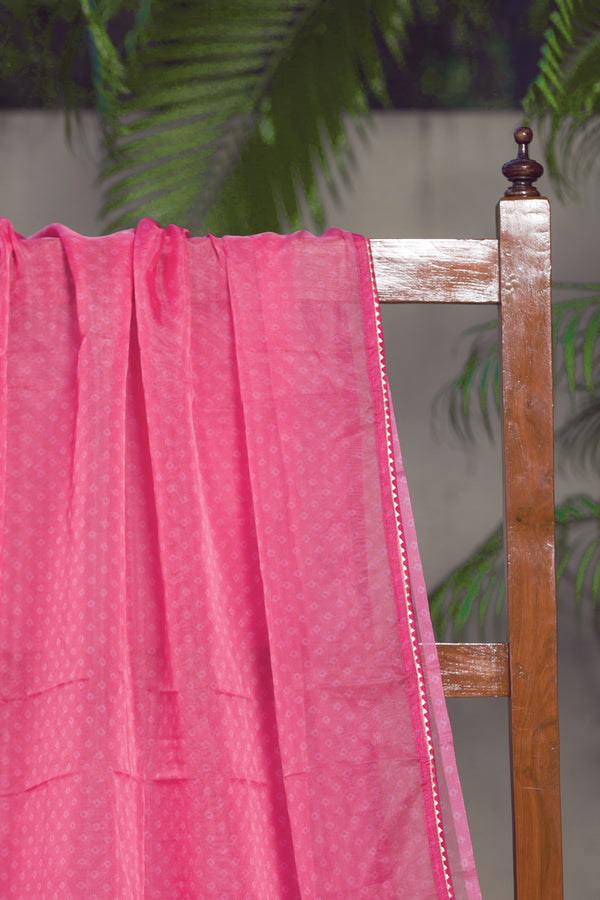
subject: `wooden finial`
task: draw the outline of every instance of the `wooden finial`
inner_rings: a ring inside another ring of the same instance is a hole
[[[505,164],[502,168],[503,175],[513,184],[505,192],[506,197],[518,199],[523,198],[540,197],[539,191],[532,185],[543,173],[543,166],[536,161],[529,158],[528,145],[534,136],[532,130],[523,125],[514,132],[514,138],[519,146],[518,157]]]

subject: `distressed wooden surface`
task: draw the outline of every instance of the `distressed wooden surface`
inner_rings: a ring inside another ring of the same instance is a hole
[[[552,374],[550,217],[547,199],[500,200],[498,221],[500,244],[500,306],[504,468],[505,473],[504,504],[507,601],[508,605],[513,809],[514,821],[515,894],[518,900],[559,900],[563,897],[558,715],[556,593],[554,539],[553,378]]]
[[[514,834],[515,900],[563,900],[557,675],[556,600],[554,541],[554,494],[550,232],[549,203],[544,199],[507,199],[500,201],[498,219],[499,241],[372,240],[371,245],[378,292],[382,302],[475,303],[500,303],[504,468],[505,543],[509,639],[508,646],[472,644],[437,645],[446,696],[510,696],[510,736]]]
[[[498,245],[496,240],[374,240],[370,243],[379,297],[382,302],[413,302],[486,304],[499,302],[498,285]]]
[[[510,692],[508,655],[508,643],[438,643],[437,648],[444,692],[447,697],[508,697]]]

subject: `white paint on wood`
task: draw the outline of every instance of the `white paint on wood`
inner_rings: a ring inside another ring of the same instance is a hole
[[[381,302],[416,302],[486,304],[499,302],[498,246],[496,240],[407,240],[372,239],[371,246],[375,275],[379,295]]]

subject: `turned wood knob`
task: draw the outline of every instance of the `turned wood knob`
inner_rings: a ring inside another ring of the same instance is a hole
[[[534,136],[532,130],[523,125],[514,132],[514,138],[519,147],[517,157],[504,165],[501,170],[505,176],[512,184],[505,192],[506,197],[518,199],[519,198],[540,197],[540,192],[532,185],[543,173],[543,166],[538,162],[529,158],[528,146]]]

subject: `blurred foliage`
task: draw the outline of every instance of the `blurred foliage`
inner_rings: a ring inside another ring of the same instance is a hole
[[[597,474],[600,461],[600,284],[577,284],[555,283],[557,289],[576,291],[582,295],[553,305],[553,336],[555,391],[565,392],[570,399],[569,414],[555,435],[558,464]],[[471,341],[464,365],[455,378],[439,392],[434,402],[434,417],[438,430],[445,420],[452,431],[465,441],[474,441],[482,433],[493,440],[497,430],[500,410],[498,340],[497,324],[493,322],[468,330]],[[503,611],[504,585],[504,562],[502,530],[499,526],[466,561],[458,565],[433,591],[431,597],[432,618],[439,636],[450,633],[454,638],[476,616],[482,631],[498,623]],[[600,610],[600,503],[587,495],[575,495],[562,502],[556,509],[557,577],[567,576],[574,585],[574,600],[578,610],[585,609],[595,618]]]
[[[574,193],[575,182],[581,187],[589,177],[598,177],[600,142],[600,0],[556,0],[552,4],[539,2],[530,10],[533,30],[546,23],[537,74],[527,90],[523,103],[528,120],[533,120],[543,143],[547,168],[560,193]],[[554,284],[556,288],[570,289],[578,293],[571,299],[554,305],[553,331],[556,390],[570,397],[570,413],[555,435],[559,465],[597,475],[600,462],[600,284]],[[499,405],[499,369],[496,327],[492,324],[476,330],[464,366],[455,379],[440,392],[435,402],[436,415],[445,416],[453,431],[466,441],[475,439],[478,427],[492,438]],[[560,504],[556,512],[557,554],[557,576],[572,583],[576,609],[586,609],[597,622],[600,614],[600,502],[586,495],[576,495]],[[500,593],[503,589],[503,559],[501,533],[499,529],[435,588],[431,600],[438,633],[461,630],[475,606],[482,626],[493,604],[497,612],[501,609]]]
[[[128,96],[114,103],[111,74],[97,88],[108,108],[104,120],[109,153],[102,173],[108,185],[104,212],[113,227],[123,227],[142,216],[179,221],[198,231],[246,233],[300,226],[302,202],[306,202],[318,227],[322,227],[323,219],[317,172],[323,172],[331,190],[335,190],[335,175],[344,179],[349,156],[345,133],[347,114],[356,118],[368,112],[367,83],[370,91],[385,101],[385,85],[375,34],[375,23],[390,52],[401,58],[405,4],[396,0],[335,0],[302,4],[288,0],[225,0],[209,6],[177,0],[168,3],[169,39],[165,40],[165,20],[160,3],[154,0],[148,19],[136,37],[136,47],[128,62]]]
[[[450,5],[437,0],[212,0],[11,0],[0,7],[0,103],[6,106],[65,107],[69,115],[84,107],[95,106],[102,119],[106,152],[101,174],[106,190],[103,216],[108,228],[126,227],[147,214],[163,224],[173,220],[193,230],[242,233],[298,227],[302,209],[310,209],[316,228],[323,227],[321,196],[323,183],[335,194],[347,181],[351,156],[345,135],[349,116],[362,123],[372,107],[513,107],[533,74],[532,67],[541,38],[543,18],[532,14],[541,4],[501,0],[458,0]]]
[[[413,21],[407,32],[405,55],[406,65],[400,68],[396,65],[386,67],[391,104],[396,108],[516,108],[535,73],[539,50],[547,21],[541,8],[547,3],[507,0],[489,0],[485,4],[474,0],[456,0],[452,3],[436,3],[426,0],[415,5]]]
[[[403,59],[396,58],[374,27],[391,108],[516,107],[535,74],[538,54],[549,13],[550,0],[491,0],[484,4],[475,0],[456,0],[452,3],[427,0],[401,4],[406,36]],[[83,32],[86,26],[85,3],[75,0],[7,0],[0,7],[0,106],[20,108],[59,108],[68,103],[75,107],[94,107],[96,102],[89,42]],[[122,55],[131,44],[131,34],[140,31],[139,20],[145,20],[154,4],[151,0],[121,0],[98,4],[110,38]],[[211,3],[199,0],[192,5],[199,14]],[[383,104],[380,97],[370,92],[371,105],[377,108]]]
[[[100,175],[107,189],[103,214],[109,228],[129,226],[145,215],[165,224],[173,220],[194,230],[244,233],[298,226],[302,204],[309,208],[318,228],[322,223],[319,172],[332,191],[345,179],[350,156],[345,133],[348,117],[365,116],[371,100],[386,104],[387,98],[380,48],[399,63],[412,8],[408,0],[141,0],[82,0],[13,2],[0,8],[0,74],[4,103],[22,103],[29,91],[30,105],[65,106],[69,114],[92,102],[101,116],[106,154]]]
[[[125,227],[148,215],[165,224],[173,220],[195,231],[250,233],[298,226],[302,209],[309,209],[318,228],[323,224],[321,194],[324,184],[335,194],[347,181],[352,159],[346,136],[349,117],[363,129],[370,108],[512,108],[525,93],[524,108],[544,138],[550,173],[566,191],[581,172],[596,172],[600,135],[600,0],[454,0],[211,0],[6,0],[0,7],[0,104],[6,107],[65,108],[68,121],[80,108],[96,108],[102,123],[105,153],[101,175],[105,188],[104,216],[108,227]],[[571,397],[572,413],[557,435],[558,447],[570,462],[597,470],[600,453],[599,343],[600,287],[594,284],[589,295],[556,306],[554,333],[557,383]],[[502,608],[501,535],[498,530],[433,593],[432,606],[438,627],[460,630],[475,612],[482,626]],[[492,438],[500,385],[493,329],[477,331],[463,371],[438,397],[435,408],[465,440],[475,439],[478,424]],[[565,502],[557,512],[559,574],[573,573],[577,606],[589,603],[597,613],[600,584],[599,505],[583,495]]]
[[[544,35],[544,42],[541,49],[538,74],[532,82],[523,101],[523,106],[528,118],[535,120],[543,139],[548,170],[560,190],[570,192],[576,182],[580,184],[592,174],[598,176],[598,158],[600,150],[600,124],[598,117],[600,110],[600,0],[555,0]]]
[[[433,624],[438,637],[456,640],[472,621],[476,621],[481,634],[498,633],[503,623],[505,592],[505,578],[502,527],[497,527],[467,559],[456,567],[431,593],[430,605]],[[558,581],[568,576],[569,582],[574,584],[573,596],[577,614],[585,613],[597,621],[600,611],[600,503],[587,495],[579,494],[565,499],[556,507],[556,556]]]

